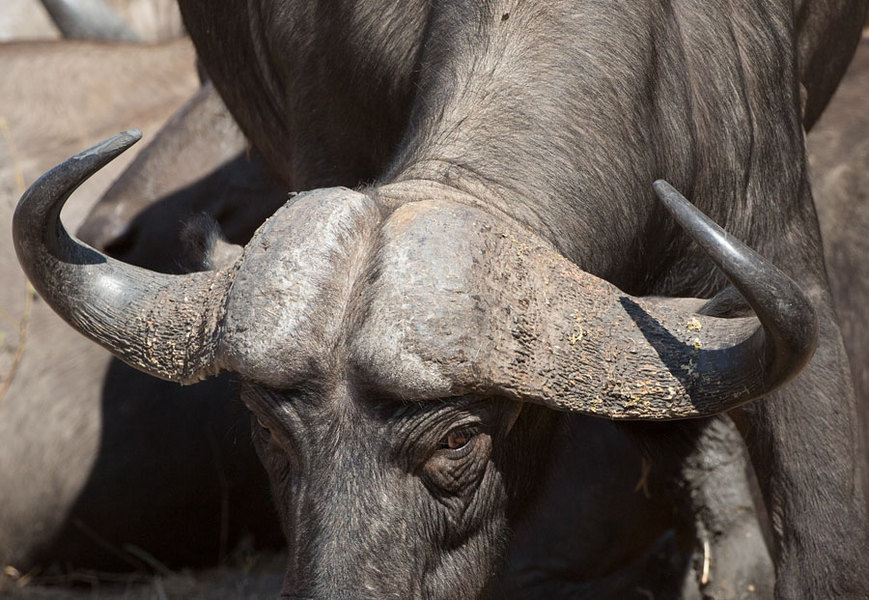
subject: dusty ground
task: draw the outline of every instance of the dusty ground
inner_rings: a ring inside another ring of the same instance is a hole
[[[280,590],[284,557],[280,555],[259,555],[247,557],[236,565],[198,571],[166,572],[155,576],[131,574],[97,578],[95,574],[82,572],[59,577],[23,575],[9,568],[0,577],[0,597],[9,600],[183,600],[272,600],[278,596]]]

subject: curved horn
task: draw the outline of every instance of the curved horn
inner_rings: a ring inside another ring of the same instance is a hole
[[[655,190],[682,227],[695,239],[750,304],[757,317],[730,319],[708,317],[695,312],[703,303],[690,299],[666,298],[633,298],[550,253],[543,253],[534,269],[549,280],[532,283],[539,275],[527,271],[528,284],[522,286],[528,303],[527,322],[513,321],[512,334],[527,361],[517,361],[515,350],[510,364],[503,363],[493,382],[502,391],[556,408],[585,412],[613,419],[638,419],[651,420],[698,417],[719,413],[774,391],[795,376],[813,355],[817,337],[817,319],[812,305],[791,279],[742,243],[731,237],[664,182],[656,182]],[[533,330],[547,328],[564,332],[557,343],[541,344]],[[541,294],[552,307],[540,306]],[[513,301],[522,306],[522,299],[514,297]]]
[[[793,280],[750,248],[730,235],[695,207],[665,180],[658,180],[653,185],[656,194],[678,223],[707,254],[724,273],[752,308],[763,327],[765,334],[765,388],[769,393],[794,377],[811,358],[815,350],[818,336],[818,321],[814,308]]]
[[[220,367],[216,362],[220,324],[223,317],[225,299],[235,270],[174,275],[161,274],[125,264],[102,254],[70,236],[59,221],[60,211],[68,198],[85,180],[140,139],[141,132],[132,129],[80,153],[52,169],[33,184],[20,200],[13,218],[13,239],[19,261],[40,296],[69,324],[131,366],[159,378],[189,384],[216,373]]]
[[[418,202],[398,209],[383,229],[385,249],[393,245],[400,251],[381,256],[379,294],[398,289],[380,308],[379,302],[368,307],[373,319],[386,319],[402,329],[388,344],[399,349],[401,360],[392,360],[398,371],[407,365],[424,374],[438,395],[472,393],[493,394],[612,419],[664,420],[707,416],[725,411],[773,391],[795,376],[811,357],[817,338],[816,316],[810,303],[789,278],[715,225],[684,199],[675,198],[662,184],[657,185],[687,231],[696,238],[751,305],[758,317],[718,318],[697,313],[706,301],[695,299],[630,297],[608,282],[581,270],[538,236],[517,225],[466,205],[433,201]],[[399,390],[409,396],[419,395],[419,389]]]

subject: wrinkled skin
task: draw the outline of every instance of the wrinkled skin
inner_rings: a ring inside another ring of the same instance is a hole
[[[504,590],[519,588],[522,597],[530,597],[543,575],[547,582],[538,597],[551,597],[553,593],[575,594],[578,588],[562,581],[582,577],[579,587],[592,597],[622,597],[640,582],[650,589],[673,589],[681,580],[685,556],[667,540],[664,544],[665,551],[680,558],[649,563],[648,567],[640,560],[647,546],[674,524],[668,498],[653,476],[645,488],[653,490],[649,497],[634,489],[643,471],[640,458],[632,444],[609,423],[578,416],[558,428],[551,461],[560,466],[548,476],[545,491],[546,504],[525,520],[511,555],[509,571],[516,574]],[[215,156],[213,150],[231,146],[237,135],[226,123],[207,87],[154,140],[92,210],[79,234],[85,241],[131,263],[168,272],[179,272],[179,258],[191,250],[165,224],[184,221],[182,216],[204,211],[219,220],[224,235],[239,243],[247,241],[238,233],[247,227],[247,237],[257,223],[251,211],[269,203],[261,191],[266,184],[260,167],[251,172],[245,159],[230,159],[212,175],[191,186],[178,185],[177,176],[195,174],[197,169],[160,168]],[[200,385],[189,388],[173,388],[172,395],[161,400],[168,408],[192,402]],[[602,523],[598,517],[610,510],[615,496],[626,513]],[[232,382],[221,382],[223,389],[211,387],[214,402],[224,395],[236,393]],[[551,564],[554,553],[566,559],[555,569],[541,569],[541,564]],[[129,373],[124,380],[134,390],[144,381]],[[255,424],[255,440],[260,445],[270,436]],[[566,528],[563,519],[553,522],[552,514],[563,516],[568,511],[574,523]],[[586,532],[582,541],[564,533],[578,528]],[[250,181],[247,185],[225,187],[221,182]],[[547,543],[538,544],[539,532],[547,529]],[[627,571],[618,570],[636,559],[638,565]],[[614,460],[618,470],[605,464]],[[276,197],[283,198],[279,183]],[[148,180],[147,194],[141,186]],[[539,553],[546,557],[540,564]],[[579,490],[576,481],[584,482]]]
[[[639,586],[656,593],[694,597],[700,590],[679,589],[681,572],[686,569],[684,552],[668,544],[634,564],[608,575],[616,565],[622,565],[670,525],[668,508],[660,502],[668,495],[655,484],[658,468],[654,466],[647,481],[658,504],[651,504],[633,489],[642,469],[630,446],[606,424],[581,418],[568,422],[573,442],[557,441],[552,448],[559,469],[549,473],[547,487],[539,494],[547,499],[523,523],[512,547],[507,587],[521,589],[521,598],[559,595],[594,598],[623,598]],[[717,512],[721,517],[698,519],[696,526],[715,536],[709,525],[732,529],[739,537],[734,556],[718,552],[713,555],[712,582],[702,590],[705,598],[765,597],[770,591],[758,575],[771,576],[771,572],[757,569],[757,561],[767,561],[757,526],[744,518],[752,509],[752,499],[746,487],[740,484],[742,463],[725,442],[733,436],[717,425],[710,431],[713,442],[705,445],[687,479],[704,485],[687,484],[702,496],[703,512]],[[833,282],[842,281],[834,290],[840,316],[863,297],[853,287],[863,279],[847,276],[857,266],[846,257],[861,255],[853,249],[863,240],[859,223],[859,184],[847,195],[840,184],[828,191],[828,186],[841,182],[839,164],[863,164],[848,144],[837,154],[828,148],[842,138],[842,131],[852,131],[854,139],[860,139],[851,110],[859,107],[860,62],[858,58],[840,92],[842,99],[835,101],[809,140],[813,161],[815,190],[826,244],[828,266]],[[858,319],[845,317],[845,339],[851,356],[862,340]],[[715,576],[722,567],[747,568],[749,572],[733,579]],[[257,439],[262,447],[271,436],[260,428]],[[614,461],[610,469],[595,471],[595,466],[606,460]],[[583,530],[585,538],[577,540],[564,532]],[[708,481],[717,476],[725,487],[718,489]],[[139,236],[149,228],[137,228],[137,246],[145,243]],[[612,496],[617,493],[621,498],[614,512]],[[613,522],[602,522],[601,517],[612,512]],[[846,205],[849,218],[837,221]],[[857,374],[862,363],[858,360],[851,363]],[[575,490],[576,481],[584,482],[582,491]],[[858,100],[847,101],[850,93],[857,94]],[[862,170],[847,172],[858,178]],[[639,533],[644,524],[648,533]],[[754,591],[746,594],[749,583]],[[267,447],[260,450],[269,457]]]
[[[505,532],[511,496],[526,496],[532,489],[511,489],[511,484],[531,476],[537,466],[519,450],[519,442],[545,448],[547,444],[539,438],[551,416],[537,407],[527,419],[539,426],[508,430],[520,406],[466,398],[426,408],[388,400],[362,405],[345,396],[347,390],[324,394],[317,389],[317,402],[306,402],[301,394],[284,422],[298,423],[295,427],[273,425],[257,433],[258,447],[269,471],[278,476],[273,480],[278,501],[294,509],[283,517],[290,543],[290,569],[284,593],[318,597],[350,589],[358,597],[469,597],[478,594],[480,583],[487,584],[507,542]],[[287,396],[244,389],[243,398],[273,419],[269,402],[281,402]],[[443,446],[443,439],[458,426],[471,441],[456,449]],[[288,441],[300,434],[317,434],[321,443],[303,446]],[[325,475],[314,478],[295,475],[302,464]],[[445,549],[437,558],[429,552],[432,545]],[[396,573],[394,565],[399,562],[411,567]],[[465,571],[467,578],[454,578],[456,568]],[[382,552],[370,553],[371,543],[383,548]],[[329,558],[336,552],[346,558],[341,562]],[[382,481],[383,487],[371,487],[371,480]],[[363,530],[357,526],[360,521],[368,523]]]

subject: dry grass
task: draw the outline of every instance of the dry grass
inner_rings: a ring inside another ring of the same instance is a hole
[[[77,572],[59,576],[40,576],[23,575],[11,568],[7,568],[5,573],[0,574],[0,596],[6,600],[264,600],[272,600],[279,596],[285,557],[279,554],[259,554],[247,558],[242,564],[196,571],[167,572],[159,575],[129,574],[108,575],[89,572]]]

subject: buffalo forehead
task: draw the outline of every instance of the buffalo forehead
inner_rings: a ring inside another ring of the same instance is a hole
[[[406,205],[395,211],[382,227],[379,248],[376,258],[378,274],[361,293],[364,308],[350,343],[350,359],[361,374],[399,397],[421,399],[441,397],[464,393],[460,382],[473,379],[477,359],[486,354],[486,334],[481,301],[476,292],[476,272],[484,251],[479,232],[491,229],[491,217],[469,206],[441,201],[423,201]],[[455,377],[457,370],[463,373],[462,377]]]
[[[301,195],[277,212],[248,243],[228,301],[226,323],[227,357],[245,377],[276,388],[293,385],[313,375],[354,373],[354,377],[399,397],[419,400],[462,394],[479,379],[480,364],[485,363],[492,336],[486,312],[489,302],[480,267],[486,264],[486,239],[506,227],[489,215],[471,206],[440,200],[418,201],[400,207],[383,222],[374,200],[346,189],[329,189]]]
[[[361,270],[368,247],[380,220],[380,214],[374,202],[365,195],[342,188],[329,188],[301,194],[282,207],[259,229],[246,247],[228,299],[224,332],[225,360],[245,377],[277,388],[298,382],[314,364],[323,369],[330,368],[353,283]]]

